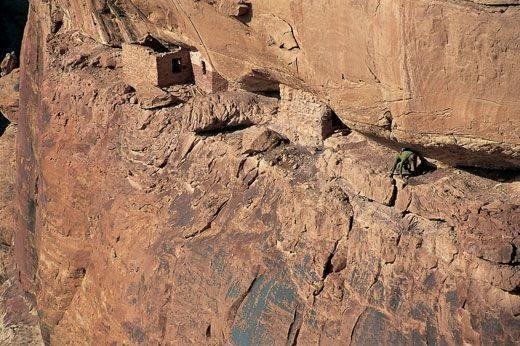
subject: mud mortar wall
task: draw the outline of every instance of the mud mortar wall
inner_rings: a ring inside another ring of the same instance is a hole
[[[228,86],[228,82],[216,71],[208,60],[203,58],[199,52],[190,52],[193,67],[193,71],[195,83],[204,91],[210,93],[221,91],[225,91]]]
[[[162,54],[157,57],[156,66],[157,66],[158,76],[157,86],[164,87],[176,84],[184,84],[193,82],[193,71],[189,51],[182,49],[180,51]],[[181,71],[176,73],[173,72],[172,65],[174,59],[180,59],[181,63]]]
[[[159,82],[159,73],[157,63],[157,57],[151,52],[149,48],[133,44],[124,44],[122,50],[122,59],[125,75],[128,80],[132,85],[136,85],[140,83],[148,83],[156,86]]]

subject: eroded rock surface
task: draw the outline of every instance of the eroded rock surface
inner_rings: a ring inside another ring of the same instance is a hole
[[[35,303],[33,296],[24,291],[18,277],[18,272],[13,259],[13,241],[16,230],[16,221],[15,200],[16,196],[15,183],[15,172],[16,162],[15,139],[17,131],[16,123],[11,123],[0,113],[0,345],[43,345]],[[0,100],[13,104],[8,113],[11,120],[17,120],[16,110],[18,106],[17,93],[13,93],[10,89],[15,76],[19,74],[14,72],[9,75],[0,78],[0,85],[8,86],[8,90],[0,86]],[[0,109],[4,113],[3,104]]]
[[[0,112],[12,123],[16,124],[18,116],[19,100],[19,70],[17,69],[8,74],[0,79]]]
[[[50,31],[57,27],[78,30],[104,43],[116,45],[124,41],[134,40],[150,32],[168,41],[181,41],[199,50],[215,70],[233,83],[248,90],[271,89],[279,83],[310,92],[329,106],[349,127],[394,145],[410,146],[451,165],[512,168],[520,166],[520,138],[517,130],[520,125],[518,46],[520,8],[516,0],[504,1],[449,0],[432,2],[428,0],[379,1],[334,0],[326,4],[301,0],[279,1],[195,1],[191,0],[159,1],[88,1],[82,6],[61,0],[55,0],[45,21],[52,20]]]
[[[453,18],[485,31],[492,17],[499,23],[518,17],[516,8],[492,9],[450,1],[435,3],[426,8],[426,1],[344,3],[340,7],[307,2],[251,2],[254,13],[274,10],[292,24],[299,48],[298,81],[293,77],[294,67],[282,66],[251,32],[251,42],[237,49],[247,25],[226,15],[217,16],[211,3],[178,0],[164,12],[162,2],[113,2],[64,6],[33,1],[22,54],[20,115],[18,141],[16,262],[23,287],[35,295],[44,339],[52,344],[315,344],[512,344],[519,340],[519,190],[518,176],[500,182],[441,165],[434,171],[405,182],[387,177],[396,152],[351,131],[313,132],[319,128],[304,122],[292,124],[319,141],[313,144],[290,141],[291,131],[272,127],[283,100],[242,91],[178,97],[179,104],[142,109],[134,92],[123,82],[119,48],[104,46],[74,29],[68,17],[93,37],[110,42],[126,38],[150,23],[190,37],[208,37],[206,20],[214,21],[212,40],[203,39],[214,62],[228,78],[246,73],[253,60],[267,64],[269,73],[302,88],[330,96],[322,106],[330,105],[347,125],[372,133],[375,120],[386,130],[398,135],[402,119],[415,114],[415,126],[438,126],[432,119],[425,97],[459,104],[441,117],[447,119],[441,133],[449,132],[451,118],[474,136],[493,137],[511,149],[515,136],[506,130],[496,137],[467,125],[477,91],[462,91],[463,79],[445,84],[446,73],[426,78],[423,69],[435,67],[439,60],[450,69],[459,65],[436,56],[417,67],[418,50],[440,45],[448,34],[451,49],[456,49],[459,32],[449,27],[432,42],[407,41],[407,58],[399,48],[405,36],[428,27],[415,20],[426,20],[437,28]],[[501,106],[504,114],[514,114],[516,107],[503,92],[504,105],[486,104],[487,116]],[[364,18],[370,13],[369,24],[344,37],[350,18]],[[421,130],[403,127],[403,136],[426,146]],[[337,32],[320,31],[317,21],[328,15]],[[515,118],[493,118],[492,126],[515,126]],[[386,41],[397,43],[395,55],[380,55]],[[62,11],[64,20],[58,31],[52,21],[52,11]],[[344,61],[326,62],[347,46],[351,47]],[[508,53],[496,56],[504,71],[511,67]],[[436,95],[428,92],[437,84],[451,88]],[[218,34],[227,25],[233,26],[224,42]],[[115,60],[110,66],[98,63],[103,55]],[[513,25],[497,35],[512,35],[517,26]],[[460,11],[481,13],[483,18],[461,15]],[[509,162],[516,162],[515,152],[503,153]],[[231,65],[225,60],[233,55],[243,58]],[[123,15],[109,19],[107,12],[121,11]],[[481,93],[500,93],[498,85]],[[331,76],[344,68],[345,78]],[[357,68],[367,62],[373,72]],[[92,32],[92,17],[101,30]],[[406,35],[397,28],[412,28]],[[115,32],[112,20],[121,24]]]

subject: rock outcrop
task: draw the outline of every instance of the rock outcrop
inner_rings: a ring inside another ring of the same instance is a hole
[[[4,108],[5,104],[0,104],[0,248],[0,345],[43,345],[36,308],[33,297],[25,291],[18,279],[18,272],[13,259],[13,241],[16,230],[16,219],[15,200],[16,196],[15,183],[15,172],[16,162],[15,139],[17,131],[17,125],[13,122],[17,119],[18,93],[13,91],[11,87],[12,83],[17,83],[18,72],[14,72],[0,79],[0,100],[7,103],[8,109]],[[1,113],[8,114],[10,123]]]
[[[17,68],[18,62],[16,55],[17,54],[13,51],[11,52],[6,54],[0,64],[0,76],[4,76],[10,73],[16,68]]]
[[[459,165],[518,167],[518,106],[515,94],[519,8],[510,4],[461,1],[328,1],[250,1],[249,16],[225,12],[220,1],[87,1],[32,1],[21,58],[17,146],[15,263],[28,303],[37,305],[42,338],[49,344],[465,344],[513,344],[520,339],[519,177],[513,172],[499,172],[491,179],[435,161],[426,174],[404,181],[387,177],[396,152],[390,146],[406,143],[437,159]],[[191,86],[160,89],[161,100],[152,97],[151,107],[141,102],[148,97],[124,83],[120,42],[137,40],[145,31],[196,48],[231,83],[228,91],[205,95]],[[271,39],[260,33],[255,19],[273,15]],[[234,89],[245,83],[256,85],[248,91]]]
[[[470,166],[514,168],[520,166],[520,140],[518,133],[520,108],[516,91],[519,87],[517,38],[519,33],[520,8],[516,1],[467,1],[451,0],[433,3],[428,0],[379,1],[371,0],[363,2],[336,0],[326,4],[297,0],[287,2],[265,1],[251,1],[249,16],[237,18],[221,12],[222,1],[175,0],[171,3],[152,1],[87,2],[86,6],[73,6],[59,0],[53,2],[55,11],[63,13],[63,26],[83,32],[101,42],[115,45],[151,32],[166,40],[182,41],[200,51],[223,76],[247,89],[247,84],[272,88],[273,83],[281,83],[311,92],[330,106],[349,127],[395,145],[410,146],[429,156],[460,166]]]
[[[17,123],[19,103],[19,70],[17,69],[8,74],[0,79],[0,92],[1,96],[0,103],[0,111],[10,122],[15,124]]]

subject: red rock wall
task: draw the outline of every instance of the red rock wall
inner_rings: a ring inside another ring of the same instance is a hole
[[[251,4],[253,16],[244,22],[219,12],[219,4],[188,0],[178,0],[173,7],[169,0],[120,2],[118,6],[135,20],[119,17],[110,19],[86,6],[64,5],[71,19],[70,25],[102,41],[120,41],[130,34],[112,27],[129,27],[136,37],[152,30],[166,40],[180,39],[208,55],[216,70],[230,81],[239,81],[254,71],[260,71],[270,79],[294,87],[310,91],[327,103],[344,122],[352,128],[399,146],[409,146],[454,165],[473,165],[485,167],[518,167],[520,151],[517,132],[520,109],[517,100],[518,80],[516,38],[519,34],[520,7],[508,2],[492,5],[484,2],[449,0],[432,4],[429,0],[402,0],[383,3],[379,1],[336,0],[326,4],[297,0],[286,2],[256,1]],[[97,20],[91,21],[93,11]]]
[[[512,344],[519,339],[519,205],[518,178],[505,176],[492,180],[440,165],[436,171],[409,180],[407,184],[387,177],[396,152],[354,133],[329,137],[320,151],[279,140],[275,145],[261,145],[263,140],[243,141],[272,119],[276,108],[257,95],[233,92],[195,97],[184,105],[145,110],[131,101],[135,94],[125,86],[122,68],[101,66],[101,57],[114,56],[119,63],[121,51],[104,46],[65,25],[58,33],[50,35],[50,10],[46,3],[33,1],[22,54],[20,115],[17,148],[17,206],[19,215],[15,243],[16,261],[24,288],[35,296],[44,336],[51,344],[207,344],[367,344]],[[231,19],[214,16],[210,6],[195,4],[192,20],[205,37],[203,21],[227,22]],[[292,11],[305,22],[323,15],[309,10],[315,3],[293,3],[291,8],[277,1],[279,12]],[[378,105],[378,94],[360,93],[377,86],[361,83],[354,88],[360,99],[350,98],[353,111],[363,104]],[[147,12],[164,4],[134,2],[158,24],[167,11]],[[355,19],[373,3],[348,4]],[[75,2],[63,8],[72,18],[85,9]],[[227,54],[255,54],[253,50],[231,45]],[[169,23],[180,30],[193,30],[173,18]],[[303,62],[300,72],[310,80],[324,76],[317,73],[311,78]],[[336,104],[339,89],[331,88],[330,104]],[[215,64],[229,72],[239,67],[221,62]],[[214,36],[212,46],[233,39]],[[322,11],[345,12],[319,4]],[[276,5],[258,2],[254,10]],[[487,8],[483,17],[499,16]],[[506,9],[503,20],[517,14]],[[455,8],[452,2],[431,5]],[[380,12],[395,4],[381,3]],[[333,21],[351,23],[338,15]],[[261,58],[272,64],[268,54]],[[88,17],[78,17],[79,24]]]

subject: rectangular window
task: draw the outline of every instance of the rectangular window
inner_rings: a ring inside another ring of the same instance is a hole
[[[182,65],[180,57],[172,60],[172,72],[175,73],[180,73],[182,70]]]

